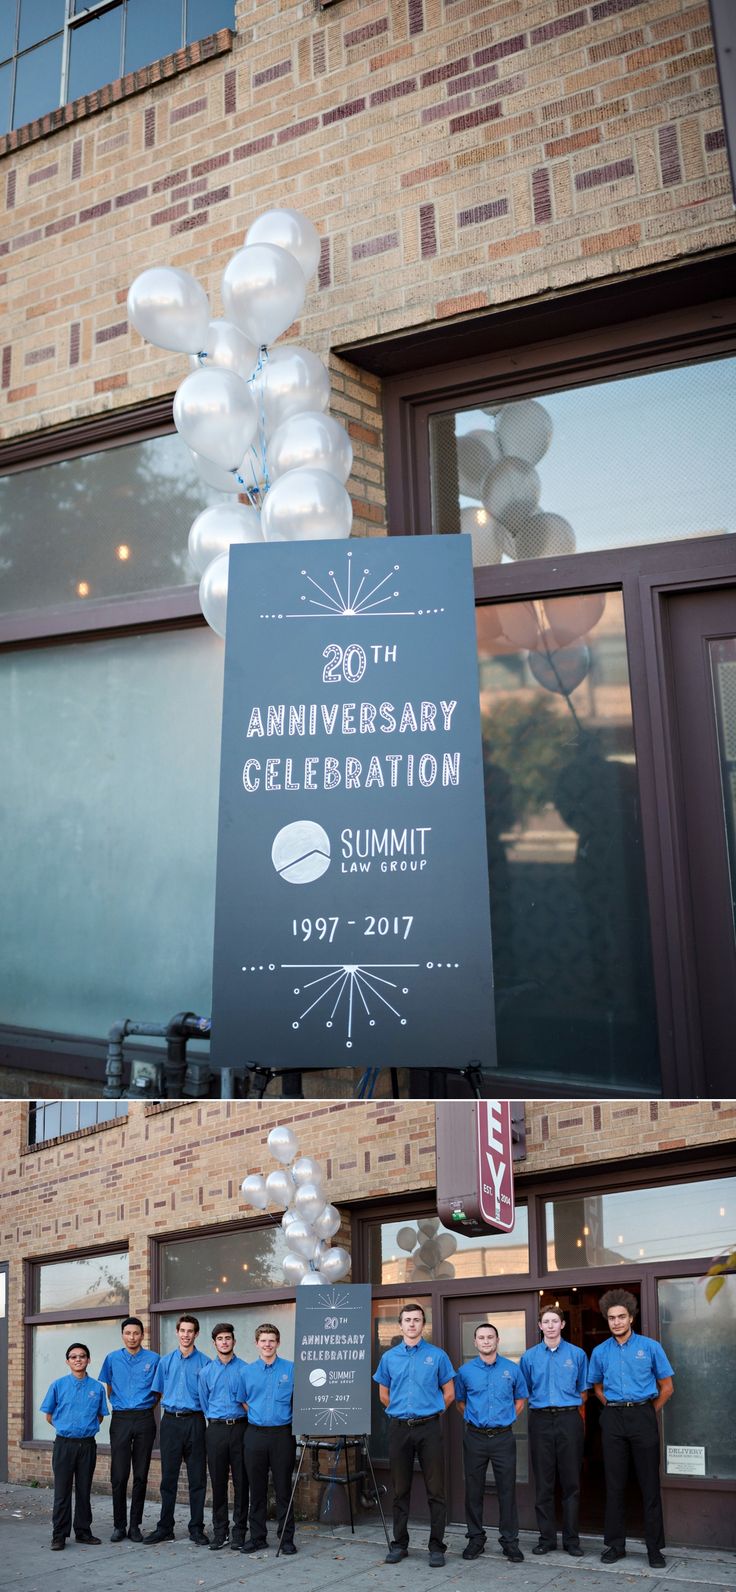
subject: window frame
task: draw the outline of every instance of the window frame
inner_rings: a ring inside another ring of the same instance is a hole
[[[21,1446],[48,1449],[52,1448],[54,1437],[41,1439],[33,1437],[34,1392],[33,1381],[33,1332],[37,1326],[70,1324],[72,1331],[78,1322],[82,1331],[86,1322],[119,1322],[128,1314],[130,1295],[128,1291],[128,1304],[123,1310],[121,1306],[41,1312],[24,1309],[23,1322],[24,1357],[23,1416],[23,1432]],[[123,1241],[71,1249],[62,1254],[25,1257],[23,1261],[23,1297],[26,1305],[35,1303],[37,1275],[41,1267],[101,1255],[130,1254],[129,1243]],[[99,1446],[102,1451],[108,1451],[108,1445],[103,1443]]]
[[[80,1097],[72,1099],[57,1098],[53,1099],[35,1099],[29,1102],[27,1149],[32,1150],[41,1150],[50,1145],[98,1131],[127,1120],[128,1112],[128,1102],[119,1100],[87,1099]],[[45,1118],[45,1109],[48,1105],[77,1106],[77,1126],[62,1133],[37,1138],[33,1132],[38,1120],[38,1109],[40,1105]],[[102,1119],[97,1116],[95,1122],[79,1125],[80,1107],[83,1105],[99,1107],[103,1105],[112,1109],[112,1114]]]

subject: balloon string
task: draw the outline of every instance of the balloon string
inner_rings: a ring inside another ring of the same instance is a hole
[[[261,467],[262,488],[256,485],[255,492],[262,499],[268,490],[270,485],[266,456],[266,427],[264,383],[261,378],[269,358],[268,348],[265,343],[260,345],[257,362],[249,383],[258,402],[259,409],[258,426],[258,433],[260,448],[260,460],[255,445],[251,445],[251,450]]]

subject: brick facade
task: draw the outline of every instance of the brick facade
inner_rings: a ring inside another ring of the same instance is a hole
[[[323,239],[319,272],[293,335],[328,358],[336,345],[422,325],[718,248],[736,240],[708,7],[688,0],[605,0],[580,6],[561,0],[345,0],[327,7],[281,0],[236,0],[236,34],[225,30],[1,140],[0,205],[4,206],[0,270],[9,335],[2,350],[3,436],[12,437],[171,392],[186,371],[185,360],[143,345],[123,318],[127,287],[150,264],[170,262],[197,274],[218,314],[220,273],[254,216],[276,203],[295,205],[313,217]],[[385,523],[379,384],[333,357],[333,408],[348,424],[356,453],[352,490],[356,533],[380,533]]]

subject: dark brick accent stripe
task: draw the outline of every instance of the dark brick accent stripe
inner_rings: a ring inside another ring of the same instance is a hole
[[[17,174],[15,168],[8,173],[6,183],[6,208],[9,210],[15,207],[17,179]]]
[[[72,214],[60,218],[53,222],[46,224],[44,231],[45,237],[54,236],[69,229],[77,224],[77,219],[76,214]]]
[[[593,1105],[593,1127],[594,1131],[600,1131],[602,1124],[602,1113],[600,1105]]]
[[[602,0],[602,3],[591,5],[591,21],[595,22],[634,8],[646,3],[646,0]]]
[[[199,180],[183,184],[171,190],[169,197],[172,203],[177,202],[182,199],[205,192],[207,187],[207,182],[206,178],[200,178]]]
[[[313,36],[312,45],[312,60],[313,72],[315,76],[322,75],[326,72],[326,51],[324,35],[320,33]]]
[[[280,131],[277,136],[277,143],[282,144],[299,137],[307,135],[319,127],[319,117],[313,117],[306,119]]]
[[[536,28],[530,30],[529,38],[531,46],[557,38],[586,25],[588,19],[586,10],[579,10]]]
[[[82,140],[76,140],[73,145],[72,151],[71,172],[71,181],[78,180],[81,176],[82,172],[83,144]]]
[[[427,87],[439,82],[458,76],[470,67],[470,59],[467,55],[454,61],[422,73],[420,79],[421,88]]]
[[[353,246],[351,251],[353,260],[357,261],[361,259],[378,255],[398,247],[399,239],[397,232],[392,232]]]
[[[493,103],[485,108],[467,113],[451,119],[450,124],[450,134],[464,131],[501,117],[501,106],[497,103]]]
[[[150,219],[150,224],[153,226],[164,224],[168,222],[173,221],[186,214],[188,207],[186,201],[181,202],[181,203],[169,206],[163,210],[153,213]]]
[[[317,275],[319,289],[323,289],[331,286],[331,247],[329,238],[322,238],[320,241],[320,256]]]
[[[421,120],[423,124],[431,123],[436,120],[448,118],[455,112],[463,111],[473,103],[471,94],[464,94],[442,103],[428,107],[421,112]]]
[[[34,365],[45,361],[54,357],[56,352],[55,345],[49,345],[39,349],[33,350],[25,355],[24,363],[27,365]]]
[[[12,240],[11,247],[13,251],[17,251],[38,241],[42,234],[42,229],[39,227],[17,236]]]
[[[384,17],[362,28],[356,29],[344,35],[344,42],[346,49],[361,44],[388,32],[388,18]]]
[[[182,168],[175,172],[170,173],[166,176],[154,182],[151,190],[153,194],[158,194],[179,185],[187,179],[188,173],[187,168]]]
[[[723,128],[705,133],[705,148],[708,153],[726,147],[725,132]]]
[[[552,217],[551,191],[548,171],[544,168],[539,168],[532,172],[532,193],[534,220],[536,224],[550,221]]]
[[[237,79],[235,70],[225,72],[224,79],[223,101],[224,115],[234,114],[237,109]]]
[[[171,227],[171,235],[174,236],[181,233],[191,231],[208,222],[209,218],[207,210],[194,215],[190,215],[179,221]]]
[[[112,204],[110,200],[106,200],[80,210],[79,215],[79,223],[83,224],[90,220],[97,219],[111,212]]]
[[[192,178],[197,178],[219,169],[229,164],[231,156],[228,150],[219,155],[210,157],[202,161],[198,162],[191,167],[191,174]]]
[[[4,345],[2,352],[2,369],[0,379],[0,385],[3,389],[7,389],[10,385],[11,375],[12,345]]]
[[[207,96],[202,96],[197,99],[190,102],[186,105],[172,110],[170,114],[170,124],[173,125],[182,121],[207,109]]]
[[[682,176],[676,127],[672,124],[658,128],[658,144],[663,187],[682,182]]]
[[[408,0],[408,12],[409,34],[411,36],[421,33],[424,29],[424,19],[423,0]]]
[[[326,126],[345,120],[365,110],[366,102],[364,97],[343,103],[322,114],[322,123]]]
[[[253,87],[256,88],[276,80],[291,73],[292,69],[292,65],[291,58],[287,58],[278,63],[259,72],[254,73],[253,78]]]
[[[128,333],[128,321],[123,321],[101,329],[95,333],[95,344],[101,344]]]
[[[58,161],[30,174],[28,181],[29,187],[47,179],[57,174],[58,170]]]
[[[271,148],[274,143],[274,135],[271,133],[237,147],[233,151],[233,161],[250,158],[252,156]]]
[[[437,243],[435,209],[434,205],[430,203],[419,206],[421,254],[422,258],[430,258],[437,255]]]
[[[457,78],[450,80],[447,84],[447,91],[448,95],[465,92],[477,87],[498,81],[498,67],[494,64],[489,64]]]
[[[527,35],[523,33],[509,38],[475,52],[473,56],[473,62],[475,66],[480,66],[499,59],[511,54],[517,53],[527,47]]]
[[[80,354],[80,322],[73,322],[70,327],[69,352],[69,365],[72,366],[79,364]]]
[[[152,106],[146,108],[144,116],[144,145],[147,149],[155,146],[156,138],[156,108]]]
[[[417,90],[417,82],[414,78],[400,81],[383,89],[373,92],[370,96],[370,106],[372,107],[386,103],[413,93]]]
[[[614,181],[620,178],[634,175],[634,163],[632,159],[625,159],[597,168],[592,168],[576,175],[575,180],[575,186],[578,191],[592,188],[599,185]]]
[[[148,196],[148,185],[146,184],[116,196],[114,203],[116,209],[121,208],[138,201]]]
[[[487,202],[459,212],[457,219],[460,227],[477,224],[487,220],[493,219],[508,214],[508,199],[501,199],[497,201]]]
[[[230,196],[230,186],[226,185],[218,189],[212,190],[194,199],[192,207],[194,211],[205,209],[211,205],[227,200]]]

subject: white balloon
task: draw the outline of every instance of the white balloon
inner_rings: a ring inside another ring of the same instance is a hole
[[[318,1162],[307,1156],[302,1156],[295,1161],[291,1170],[296,1185],[304,1183],[321,1184],[322,1171]]]
[[[290,416],[277,427],[270,438],[267,451],[267,459],[270,478],[274,480],[291,469],[311,466],[326,471],[345,485],[352,469],[353,451],[346,429],[328,414],[312,410]]]
[[[188,543],[189,556],[198,573],[203,575],[210,561],[220,554],[228,551],[230,546],[263,542],[259,512],[253,508],[238,504],[225,503],[214,505],[202,511],[195,519],[190,529]]]
[[[261,409],[269,436],[290,417],[307,411],[321,413],[328,408],[330,396],[330,384],[328,371],[318,356],[309,349],[294,344],[272,350],[253,383],[254,392],[260,415]]]
[[[351,1258],[348,1252],[340,1246],[336,1247],[327,1251],[322,1257],[320,1264],[320,1275],[324,1281],[333,1283],[339,1281],[348,1274],[351,1268]]]
[[[411,1252],[415,1247],[417,1243],[417,1232],[412,1228],[408,1226],[404,1226],[397,1231],[397,1243],[400,1248],[407,1252]]]
[[[275,244],[290,253],[298,262],[308,283],[318,268],[320,254],[320,238],[312,222],[302,213],[286,208],[277,208],[261,214],[248,230],[245,241],[246,245],[266,242]]]
[[[541,493],[541,481],[535,469],[523,460],[509,457],[492,466],[484,483],[482,493],[483,503],[487,510],[515,533],[519,526],[527,520],[530,513],[536,509]]]
[[[293,1222],[300,1219],[294,1208],[289,1208],[285,1210],[281,1220],[281,1225],[288,1236],[288,1230]]]
[[[549,414],[542,404],[535,400],[524,400],[503,406],[496,420],[496,430],[499,442],[504,455],[518,458],[534,465],[540,460],[549,447],[554,426]]]
[[[444,1261],[435,1267],[435,1278],[453,1278],[456,1274],[455,1267],[450,1261]]]
[[[287,1250],[282,1261],[282,1269],[285,1282],[289,1285],[297,1285],[309,1269],[309,1262],[300,1255]]]
[[[324,1279],[320,1274],[310,1269],[300,1280],[300,1285],[322,1286]]]
[[[266,1178],[266,1186],[270,1202],[278,1206],[285,1208],[291,1204],[294,1196],[294,1184],[290,1173],[283,1166],[270,1172]]]
[[[259,346],[270,344],[289,327],[302,309],[306,293],[306,284],[303,272],[293,255],[275,244],[264,242],[246,246],[231,258],[224,272],[222,282],[222,298],[226,316]]]
[[[506,551],[505,542],[506,533],[503,526],[496,520],[483,505],[465,507],[461,509],[461,532],[471,535],[472,547],[472,559],[474,566],[497,564],[502,561],[502,555]]]
[[[540,511],[529,516],[526,521],[514,535],[514,555],[518,559],[568,555],[576,550],[576,538],[573,528],[562,515]]]
[[[290,1162],[298,1152],[298,1142],[294,1133],[288,1126],[277,1126],[270,1131],[267,1140],[267,1146],[272,1156],[284,1165]]]
[[[445,1262],[458,1248],[457,1239],[453,1233],[442,1233],[437,1236],[436,1243],[441,1259]]]
[[[209,322],[207,336],[198,354],[190,357],[191,369],[208,368],[212,365],[231,370],[245,381],[249,380],[257,363],[258,349],[236,325],[224,319],[214,319]],[[206,355],[204,359],[200,358],[201,354]]]
[[[312,1224],[325,1207],[325,1199],[321,1189],[316,1184],[308,1183],[297,1185],[293,1200],[294,1208],[307,1223]]]
[[[339,1212],[333,1204],[327,1204],[322,1211],[314,1220],[312,1225],[317,1236],[323,1240],[329,1240],[338,1231],[341,1224],[341,1217]]]
[[[226,469],[235,468],[240,462],[256,431],[258,417],[252,394],[247,384],[233,372],[214,368],[197,370],[186,377],[177,390],[173,405],[173,418],[177,429],[194,451]]]
[[[432,1237],[439,1231],[440,1223],[437,1217],[427,1218],[418,1220],[417,1227],[420,1232],[428,1237]]]
[[[233,471],[227,470],[200,455],[189,448],[188,451],[194,463],[200,478],[208,485],[220,491],[232,494],[240,494],[244,489]]]
[[[500,461],[502,456],[501,449],[495,434],[491,429],[477,428],[457,438],[456,447],[457,451],[458,481],[460,492],[468,497],[480,499],[483,483],[492,465]]]
[[[319,1241],[310,1224],[299,1218],[289,1226],[287,1238],[289,1248],[295,1251],[307,1259],[312,1259]]]
[[[266,541],[282,540],[335,539],[349,537],[352,521],[352,504],[345,487],[325,471],[311,468],[289,471],[271,486],[263,501],[262,524]]]
[[[157,347],[184,353],[196,353],[204,348],[209,324],[209,306],[206,294],[200,285],[189,273],[174,267],[162,266],[147,269],[136,278],[129,289],[127,301],[128,318],[142,336]]]
[[[220,554],[209,564],[201,579],[199,589],[199,601],[202,612],[207,622],[216,633],[224,638],[226,630],[229,564],[229,552]]]
[[[257,1209],[265,1209],[268,1202],[268,1197],[264,1177],[260,1174],[250,1174],[241,1182],[241,1193],[244,1201]]]

